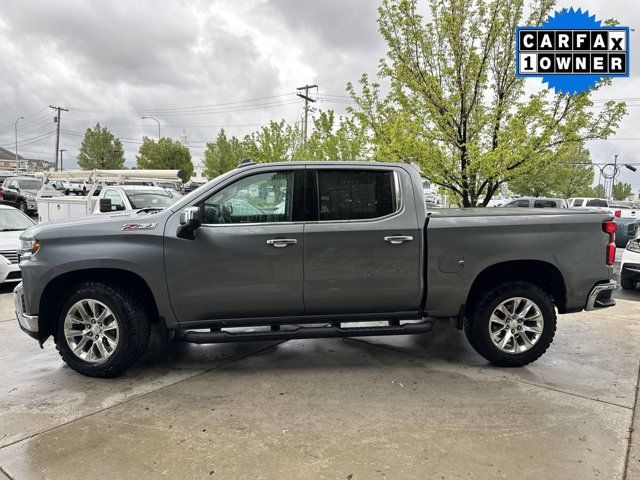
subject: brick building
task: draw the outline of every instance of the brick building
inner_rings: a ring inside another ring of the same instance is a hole
[[[53,170],[54,166],[53,162],[37,159],[26,158],[18,154],[18,169],[22,171],[35,172],[46,170]],[[0,170],[16,170],[16,162],[15,153],[4,148],[0,147]]]

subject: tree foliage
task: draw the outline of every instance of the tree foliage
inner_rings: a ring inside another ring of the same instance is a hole
[[[300,146],[294,157],[298,159],[318,161],[340,160],[345,161],[353,161],[367,159],[369,155],[368,141],[366,128],[354,119],[340,117],[336,119],[334,112],[330,110],[321,112],[318,116],[313,118],[313,130],[307,142]]]
[[[88,128],[85,132],[77,159],[79,167],[84,170],[101,169],[123,169],[125,160],[123,148],[119,139],[115,137],[106,127],[102,127],[98,122],[94,128]]]
[[[229,139],[222,128],[214,141],[207,143],[204,155],[204,172],[206,177],[212,179],[234,168],[239,164],[241,160],[247,156],[245,152],[243,143],[234,136]]]
[[[567,143],[560,148],[554,161],[537,165],[533,163],[529,165],[524,165],[519,174],[508,183],[509,189],[515,193],[525,196],[539,196],[569,198],[578,196],[589,196],[594,175],[589,152],[583,145],[575,143]],[[529,168],[533,165],[536,168]]]
[[[429,179],[452,192],[462,206],[485,205],[502,185],[545,166],[559,162],[565,154],[565,146],[572,143],[582,145],[585,140],[605,138],[614,133],[626,109],[624,103],[608,102],[595,111],[588,95],[554,95],[543,89],[529,96],[525,95],[524,80],[515,76],[515,28],[519,25],[540,25],[555,4],[550,0],[537,0],[526,9],[530,14],[525,18],[524,0],[429,0],[430,21],[417,12],[417,0],[384,0],[379,10],[379,29],[388,47],[387,57],[381,61],[378,76],[390,87],[387,94],[383,94],[379,83],[370,81],[366,74],[361,77],[358,89],[350,83],[347,88],[357,105],[352,111],[356,119],[370,131],[375,157],[382,160],[417,162]]]
[[[141,169],[174,169],[183,170],[185,179],[190,179],[193,172],[193,166],[189,149],[179,142],[165,137],[157,141],[148,137],[144,137],[137,156],[137,167]]]
[[[628,198],[632,191],[632,185],[625,183],[616,183],[612,189],[612,195],[615,200],[622,201]]]

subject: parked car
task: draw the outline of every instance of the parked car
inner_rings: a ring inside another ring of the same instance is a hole
[[[617,248],[625,248],[629,240],[636,238],[640,233],[640,221],[639,219],[621,216],[615,218],[616,226],[615,241]]]
[[[19,237],[22,232],[36,223],[33,220],[21,211],[9,206],[4,205],[0,205],[0,283],[20,281],[21,277],[18,261],[18,254],[20,246],[20,241]]]
[[[23,212],[33,214],[37,213],[37,207],[36,196],[39,190],[42,186],[42,181],[32,177],[15,176],[15,177],[7,177],[0,188],[0,203],[17,208]]]
[[[580,198],[571,198],[567,200],[569,208],[602,208],[607,209],[609,208],[609,204],[607,200],[602,198],[588,198],[582,197]]]
[[[617,202],[608,204],[610,209],[616,210],[620,210],[620,217],[636,218],[640,218],[640,209],[637,205],[632,202]]]
[[[192,181],[187,183],[182,187],[183,194],[184,193],[189,193],[204,185],[206,183],[202,182],[198,182]]]
[[[419,171],[409,164],[368,162],[291,162],[255,164],[245,163],[159,211],[96,216],[40,224],[21,234],[23,283],[13,291],[20,327],[41,343],[52,336],[64,361],[73,369],[88,376],[113,377],[134,363],[146,350],[152,323],[183,332],[180,340],[195,343],[389,335],[426,333],[434,327],[433,318],[454,319],[478,353],[498,366],[523,366],[539,358],[550,347],[556,328],[556,314],[612,307],[615,222],[610,214],[596,211],[529,209],[439,209],[426,213]],[[342,322],[382,322],[382,326],[344,326]]]
[[[621,263],[620,281],[622,289],[634,290],[640,281],[640,236],[628,242],[622,256]]]
[[[507,207],[511,208],[515,207],[522,208],[567,208],[567,203],[564,199],[558,198],[532,197],[522,197],[504,204],[500,207]]]

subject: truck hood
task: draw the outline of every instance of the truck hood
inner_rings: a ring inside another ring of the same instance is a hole
[[[33,237],[39,239],[73,237],[83,236],[110,235],[122,232],[124,224],[157,224],[146,231],[163,230],[165,221],[172,212],[167,210],[155,214],[141,213],[134,211],[127,211],[110,214],[91,215],[73,218],[57,220],[35,225],[24,231],[20,237],[25,238]]]

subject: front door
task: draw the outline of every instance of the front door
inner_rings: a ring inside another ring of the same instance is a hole
[[[196,232],[194,241],[176,237],[178,211],[168,222],[165,234],[165,262],[167,282],[172,305],[179,322],[195,322],[216,319],[224,319],[298,315],[303,313],[303,223],[298,221],[301,214],[304,169],[254,173],[249,172],[213,192],[207,199],[200,203],[204,222]]]

